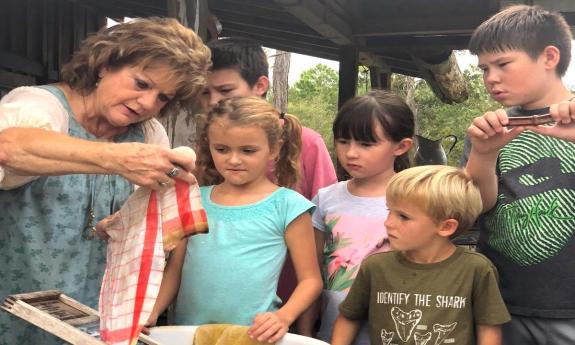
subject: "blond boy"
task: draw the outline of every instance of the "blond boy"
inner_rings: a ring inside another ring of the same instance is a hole
[[[463,344],[496,345],[501,343],[501,325],[510,319],[499,291],[496,270],[489,260],[482,255],[454,245],[450,239],[471,226],[482,209],[481,197],[478,189],[463,170],[446,166],[422,166],[408,169],[396,174],[389,183],[386,195],[389,213],[386,223],[392,252],[373,254],[364,261],[347,297],[340,306],[340,315],[336,322],[332,338],[332,345],[351,344],[362,319],[368,319],[371,344],[440,344],[444,343]]]

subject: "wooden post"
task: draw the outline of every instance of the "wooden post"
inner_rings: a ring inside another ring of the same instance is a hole
[[[207,33],[206,20],[208,11],[207,4],[207,0],[167,0],[168,16],[176,18],[184,25],[195,31],[205,42],[207,38]],[[166,129],[170,142],[171,147],[186,146],[194,148],[196,144],[195,131],[196,133],[196,124],[194,120],[194,114],[198,112],[196,109],[183,109],[177,113],[167,114],[159,120]]]
[[[391,74],[388,72],[377,66],[369,66],[370,75],[371,89],[377,89],[390,90],[391,86]]]
[[[273,68],[273,102],[275,107],[281,112],[288,112],[288,77],[290,65],[290,53],[276,49]]]
[[[344,46],[340,48],[339,55],[339,60],[340,64],[339,69],[339,82],[338,105],[339,108],[347,100],[355,96],[357,86],[358,64],[359,57],[357,48],[353,46]]]
[[[357,48],[353,46],[344,46],[340,48],[339,55],[339,63],[338,109],[348,100],[355,96],[357,87],[359,54]],[[336,170],[337,176],[340,181],[351,178],[336,159]]]

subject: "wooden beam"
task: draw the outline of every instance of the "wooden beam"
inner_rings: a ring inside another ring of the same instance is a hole
[[[560,12],[565,18],[571,27],[573,32],[575,33],[575,1],[571,0],[500,0],[497,8],[493,13],[497,12],[499,10],[514,4],[538,5],[546,9],[551,11]]]
[[[328,7],[337,15],[342,18],[347,18],[352,10],[353,4],[350,2],[346,0],[327,0],[325,1]]]
[[[258,30],[262,31],[266,30],[281,33],[289,33],[314,38],[322,38],[322,36],[307,26],[299,24],[295,24],[279,23],[274,21],[273,18],[265,18],[251,17],[246,15],[242,16],[223,14],[217,18],[222,22],[223,30],[226,30],[226,26],[229,23],[252,27]]]
[[[73,52],[73,35],[72,31],[73,27],[73,13],[71,3],[66,3],[62,2],[60,6],[57,7],[57,29],[56,33],[57,41],[57,66],[58,70],[67,62],[68,62]]]
[[[575,1],[571,0],[518,0],[500,0],[500,10],[510,5],[515,4],[521,3],[531,5],[538,5],[546,9],[551,11],[564,12],[575,12]]]
[[[467,14],[469,15],[453,16],[422,17],[412,17],[408,16],[388,17],[382,18],[378,20],[365,20],[360,19],[354,23],[354,36],[363,37],[381,37],[392,36],[423,35],[430,36],[434,35],[461,34],[466,34],[470,35],[476,27],[486,19],[488,15]]]
[[[10,34],[9,38],[10,44],[8,50],[13,53],[21,55],[25,55],[26,51],[26,26],[21,23],[26,20],[26,1],[10,1],[8,4],[2,5],[2,11],[6,11],[9,12],[9,27],[8,29]]]
[[[327,6],[317,0],[274,0],[274,2],[281,5],[285,10],[293,15],[322,35],[335,43],[339,45],[350,45],[354,44],[354,40],[351,29],[347,22],[339,16]]]
[[[24,56],[13,54],[8,52],[4,52],[0,51],[0,64],[3,68],[10,69],[15,71],[22,72],[29,75],[38,76],[43,76],[44,72],[44,66],[38,62],[30,59]]]
[[[273,30],[259,30],[234,23],[228,23],[225,29],[235,32],[241,32],[248,33],[252,36],[263,37],[273,39],[277,39],[288,42],[292,45],[305,47],[308,46],[312,48],[333,50],[337,54],[338,47],[336,46],[330,41],[324,39],[301,36],[296,33],[280,33]]]
[[[26,23],[25,27],[26,33],[26,40],[25,42],[26,46],[25,55],[30,58],[36,60],[41,60],[42,38],[42,27],[41,29],[42,21],[43,5],[45,5],[43,1],[35,1],[33,4],[31,0],[27,0],[27,10],[25,19]]]
[[[159,16],[167,16],[166,4],[166,0],[156,1],[152,3],[142,3],[138,1],[120,0],[122,1],[114,0],[82,0],[79,4],[101,15],[109,17],[136,17]]]
[[[359,64],[370,67],[376,67],[385,69],[388,67],[382,57],[372,52],[365,51],[361,51],[360,53],[359,51]]]
[[[244,9],[248,8],[249,10],[256,9],[267,11],[273,11],[269,13],[283,9],[280,6],[273,2],[268,0],[210,0],[209,5],[210,3],[210,9],[220,7],[228,7],[229,4],[235,4],[240,5],[244,7]],[[244,10],[244,13],[249,12]]]
[[[78,5],[77,3],[72,3],[72,11],[74,20],[72,22],[72,54],[79,49],[81,43],[86,36],[86,19],[87,9]]]
[[[370,74],[370,80],[372,89],[376,89],[391,90],[391,73],[379,67],[374,66],[369,68]]]
[[[468,98],[468,93],[462,73],[458,65],[454,54],[451,52],[445,60],[439,63],[429,63],[416,56],[412,57],[417,66],[421,71],[424,78],[436,95],[439,98],[445,103],[451,104],[454,103],[460,103],[464,101]]]
[[[319,48],[304,44],[295,45],[292,41],[280,39],[276,35],[275,37],[263,36],[259,32],[239,30],[228,30],[224,29],[223,36],[233,37],[238,36],[247,37],[255,40],[267,47],[295,53],[323,58],[336,61],[339,59],[339,48],[335,47],[327,47]]]
[[[358,59],[359,55],[358,50],[355,46],[345,46],[340,48],[339,60],[340,64],[339,71],[339,83],[338,104],[338,108],[341,107],[344,102],[355,96],[357,84],[358,72]]]
[[[423,77],[419,71],[416,71],[411,69],[397,68],[392,66],[391,69],[391,73],[399,74],[412,77],[423,78]]]
[[[42,64],[44,65],[46,78],[45,82],[53,82],[59,79],[58,52],[57,46],[58,47],[57,27],[58,19],[57,21],[58,6],[51,6],[47,4],[43,19],[43,28],[44,26],[42,41],[42,51],[43,49]],[[49,1],[51,0],[44,0]]]
[[[371,37],[366,40],[365,46],[376,53],[393,51],[397,52],[406,51],[419,51],[417,52],[433,51],[438,52],[448,50],[455,50],[466,49],[471,35],[452,35],[450,36],[423,36],[417,37],[409,36]]]
[[[283,23],[293,23],[293,17],[285,12],[281,8],[275,9],[263,9],[259,7],[251,6],[245,3],[226,2],[225,4],[220,2],[210,2],[210,11],[220,17],[220,14],[243,16],[245,16],[247,12],[251,16],[263,18],[273,18],[275,21]]]
[[[34,85],[36,82],[35,78],[33,77],[21,74],[0,70],[0,88],[7,88],[11,89],[20,86]]]

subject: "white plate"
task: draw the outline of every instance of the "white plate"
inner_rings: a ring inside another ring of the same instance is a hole
[[[150,328],[150,337],[164,345],[192,345],[195,332],[198,326],[161,326],[161,327]],[[276,343],[276,345],[329,345],[326,343],[319,340],[295,334],[287,333],[281,340]]]

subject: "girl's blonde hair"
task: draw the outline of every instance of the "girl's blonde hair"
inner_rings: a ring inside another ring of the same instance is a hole
[[[277,182],[280,186],[291,188],[295,187],[299,179],[299,157],[301,150],[301,125],[297,117],[287,114],[280,114],[271,104],[259,97],[242,97],[222,100],[206,115],[200,115],[197,128],[198,148],[198,159],[196,163],[196,177],[201,185],[210,185],[222,183],[223,178],[216,169],[210,151],[208,133],[209,126],[219,119],[227,119],[229,127],[247,127],[256,126],[262,128],[266,134],[270,148],[274,147],[279,143],[281,147],[274,171]],[[283,124],[279,121],[283,117]]]
[[[186,108],[192,106],[196,97],[203,89],[207,81],[207,74],[211,64],[211,57],[209,49],[193,31],[180,24],[176,19],[168,18],[150,17],[152,18],[139,18],[107,28],[103,28],[83,41],[81,46],[68,63],[62,67],[61,72],[62,81],[76,91],[84,95],[90,94],[96,88],[103,68],[115,71],[125,67],[139,67],[146,68],[156,64],[164,64],[171,69],[170,79],[176,87],[176,95],[160,112],[160,116],[181,108]]]
[[[390,181],[386,190],[386,197],[389,204],[402,202],[416,205],[435,221],[439,222],[448,219],[455,219],[460,223],[452,238],[471,227],[482,210],[482,201],[480,191],[471,178],[463,169],[441,165],[427,165],[410,168],[397,173]]]

